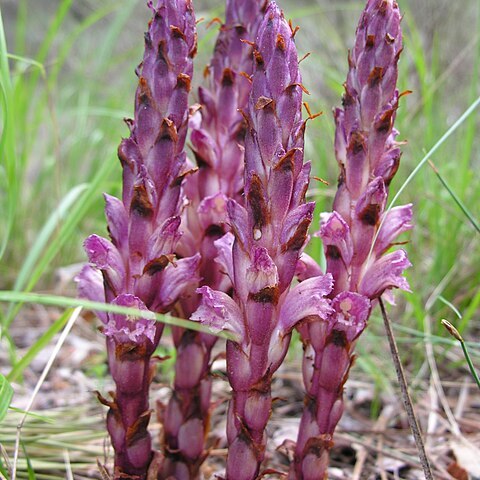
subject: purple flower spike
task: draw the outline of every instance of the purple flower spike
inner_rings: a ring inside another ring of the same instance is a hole
[[[412,205],[401,206],[385,212],[389,185],[398,168],[401,154],[394,125],[399,96],[396,86],[398,61],[402,48],[399,8],[395,0],[368,0],[357,28],[355,47],[349,54],[349,69],[343,99],[343,109],[334,110],[335,126],[335,153],[340,169],[339,183],[331,214],[323,214],[319,235],[323,241],[327,264],[327,271],[333,275],[334,285],[331,295],[334,312],[326,321],[314,321],[301,329],[305,352],[304,359],[305,407],[300,427],[294,462],[291,467],[289,478],[293,480],[327,478],[327,468],[334,430],[343,410],[342,390],[352,361],[355,342],[366,326],[371,309],[378,297],[394,288],[410,290],[402,273],[410,264],[404,251],[400,250],[385,254],[400,234],[412,228]]]
[[[253,70],[253,50],[252,45],[263,17],[266,0],[226,0],[226,22],[221,26],[212,60],[205,72],[206,85],[199,89],[199,107],[189,122],[192,128],[191,139],[197,171],[186,179],[185,190],[188,201],[182,220],[186,230],[177,250],[182,256],[191,256],[198,252],[203,256],[199,267],[203,288],[199,291],[205,293],[204,305],[200,305],[200,295],[182,299],[175,307],[176,315],[188,319],[198,307],[195,320],[204,320],[214,331],[225,329],[242,336],[234,321],[228,316],[230,309],[217,308],[217,299],[229,303],[225,292],[231,291],[231,282],[221,261],[217,256],[217,242],[223,242],[224,234],[229,231],[227,213],[229,197],[242,202],[243,184],[245,121],[240,111],[245,110],[251,87],[250,76]],[[201,365],[200,372],[195,377],[197,381],[185,382],[184,369],[177,367],[173,394],[168,406],[163,409],[164,431],[164,454],[166,458],[162,474],[164,478],[193,479],[198,477],[201,464],[206,455],[202,448],[209,429],[210,405],[210,356],[217,337],[174,328],[174,337],[178,365]],[[202,431],[193,450],[184,446],[179,437],[182,431],[190,431],[189,425],[202,425]],[[196,456],[192,455],[192,451],[201,453]]]
[[[99,300],[152,312],[167,313],[182,295],[192,293],[198,284],[199,253],[176,260],[176,246],[182,234],[179,230],[181,208],[183,203],[182,184],[186,172],[184,145],[187,131],[188,101],[193,66],[192,61],[196,48],[195,18],[190,0],[148,2],[154,16],[145,35],[145,54],[137,72],[139,79],[135,100],[135,119],[127,121],[131,137],[122,140],[118,152],[123,170],[123,193],[122,200],[105,194],[105,209],[111,241],[95,235],[90,236],[84,243],[91,265],[85,267],[78,277],[79,294],[93,300]],[[99,313],[107,343],[109,366],[117,388],[111,401],[101,398],[102,403],[109,406],[107,425],[115,452],[115,478],[146,478],[152,456],[151,439],[147,429],[150,416],[148,393],[154,367],[151,357],[161,337],[163,325],[147,318],[130,318],[123,315]]]
[[[232,199],[227,204],[228,219],[232,232],[215,242],[218,252],[217,263],[230,278],[234,291],[233,300],[220,292],[205,288],[200,289],[204,300],[191,318],[217,329],[223,328],[232,332],[238,338],[227,342],[227,372],[233,392],[227,419],[227,436],[229,447],[227,463],[227,480],[251,480],[258,477],[265,450],[266,440],[265,430],[271,411],[271,384],[273,375],[283,361],[289,345],[292,330],[295,326],[316,316],[326,319],[332,311],[325,297],[332,291],[331,276],[314,276],[290,291],[290,287],[300,255],[307,240],[314,204],[304,202],[310,166],[303,163],[303,136],[305,125],[301,117],[302,88],[293,33],[276,4],[272,2],[268,6],[257,36],[251,94],[246,112],[245,165],[245,206]]]

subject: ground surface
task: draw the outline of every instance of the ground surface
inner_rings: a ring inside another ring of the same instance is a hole
[[[25,449],[19,452],[18,478],[27,478],[25,454],[29,457],[38,478],[102,478],[97,462],[111,466],[111,452],[104,428],[105,409],[99,405],[94,392],[98,390],[105,394],[112,386],[106,370],[102,336],[95,330],[96,320],[91,314],[80,318],[69,335],[35,401],[31,410],[45,418],[28,417],[20,435]],[[337,430],[330,471],[330,479],[419,479],[423,477],[398,390],[389,366],[382,373],[391,386],[378,396],[374,382],[355,366],[346,388],[346,411]],[[439,383],[427,368],[420,368],[417,378],[410,378],[417,413],[425,433],[426,445],[436,479],[475,479],[480,475],[478,465],[480,438],[480,394],[464,369],[451,369],[450,363],[459,357],[458,349],[451,349],[438,366]],[[291,441],[295,439],[303,398],[300,368],[300,348],[296,348],[276,378],[272,395],[277,398],[269,428],[269,446],[265,468],[288,471]],[[204,478],[213,478],[222,471],[226,454],[224,434],[226,405],[229,393],[228,383],[220,377],[226,366],[221,359],[213,365],[218,374],[214,389],[214,400],[219,403],[213,411],[210,444],[215,446],[203,468]],[[13,331],[20,352],[33,343],[58,313],[37,307],[26,310]],[[44,350],[25,373],[23,384],[17,384],[14,405],[19,408],[26,408],[36,383],[52,350],[53,346]],[[21,415],[13,413],[8,416],[0,435],[3,453],[13,462],[15,431]],[[172,372],[166,364],[159,372],[152,386],[152,402],[168,399],[169,391],[167,381]],[[158,440],[162,425],[152,420],[151,428],[154,438]],[[166,352],[169,348],[168,335],[163,345]],[[271,474],[265,478],[281,478],[281,474]],[[390,363],[385,349],[385,364]],[[361,340],[369,341],[368,335]]]

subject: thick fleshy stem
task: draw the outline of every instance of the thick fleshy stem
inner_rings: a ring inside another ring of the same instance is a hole
[[[227,438],[229,446],[226,475],[229,480],[251,480],[258,477],[266,446],[266,427],[272,407],[271,388],[272,377],[283,361],[289,345],[292,329],[314,312],[325,319],[331,308],[324,298],[331,290],[331,276],[313,277],[290,289],[298,259],[306,241],[314,207],[314,203],[305,203],[305,194],[309,180],[310,164],[303,164],[303,138],[305,125],[301,117],[302,88],[292,30],[273,1],[268,7],[257,36],[251,94],[246,112],[245,163],[245,208],[234,200],[229,200],[227,206],[228,218],[232,231],[216,242],[218,253],[217,261],[231,280],[234,291],[233,299],[223,292],[205,286],[199,289],[203,302],[191,318],[210,326],[214,330],[230,330],[237,339],[227,342],[227,372],[232,391],[227,420]]]
[[[410,264],[403,249],[385,254],[395,242],[398,235],[411,228],[412,208],[408,205],[385,211],[389,185],[398,168],[401,154],[396,138],[398,133],[393,127],[399,96],[396,86],[398,71],[397,65],[402,46],[399,9],[395,0],[368,0],[357,28],[355,46],[349,55],[349,68],[343,100],[343,109],[336,109],[334,113],[336,125],[335,152],[340,169],[339,184],[333,207],[333,213],[323,215],[319,235],[322,239],[327,261],[327,272],[333,274],[334,286],[331,295],[334,312],[326,321],[313,322],[300,329],[304,346],[304,381],[306,390],[305,407],[301,422],[294,460],[290,472],[290,480],[326,478],[333,433],[343,411],[343,388],[352,362],[355,341],[365,328],[372,307],[382,293],[385,297],[392,288],[410,289],[402,274]]]
[[[244,147],[245,122],[238,109],[245,109],[251,84],[247,77],[253,72],[253,49],[251,44],[255,40],[265,7],[265,0],[227,0],[226,11],[226,21],[221,27],[210,66],[206,70],[209,87],[199,89],[200,109],[191,122],[192,130],[191,139],[198,171],[186,179],[185,191],[189,203],[184,212],[182,221],[186,231],[179,243],[178,252],[185,257],[201,252],[200,274],[203,285],[225,292],[231,289],[231,283],[214,261],[217,254],[215,243],[228,229],[226,222],[226,206],[228,196],[241,200]],[[216,337],[178,328],[173,328],[173,340],[177,350],[174,387],[168,406],[159,405],[159,416],[164,426],[163,439],[165,460],[163,471],[163,478],[171,476],[179,480],[198,478],[200,466],[207,455],[204,446],[209,427],[211,388],[210,366],[212,349],[216,341]],[[175,315],[188,319],[199,306],[200,295],[194,295],[189,298],[181,299],[175,307]]]
[[[184,145],[187,131],[188,109],[188,97],[193,67],[192,60],[196,47],[195,18],[190,0],[159,1],[155,6],[149,2],[153,15],[145,39],[145,54],[137,72],[139,79],[135,101],[135,119],[127,121],[131,137],[122,140],[118,152],[123,170],[123,191],[122,200],[106,195],[106,213],[111,241],[93,234],[84,243],[90,261],[77,278],[80,295],[91,299],[153,312],[166,313],[187,290],[198,283],[199,254],[176,260],[175,251],[180,235],[180,215],[183,202],[182,185],[186,171]],[[146,478],[153,457],[150,434],[147,429],[150,416],[148,394],[154,366],[152,355],[161,337],[163,325],[150,319],[129,317],[124,315],[99,313],[107,340],[108,362],[116,387],[111,400],[98,396],[102,402],[110,407],[107,418],[107,426],[115,453],[114,478]]]

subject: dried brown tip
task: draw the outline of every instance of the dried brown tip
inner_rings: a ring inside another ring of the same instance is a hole
[[[174,38],[180,38],[184,40],[186,40],[185,34],[184,33],[179,27],[172,25],[171,24],[170,29],[171,33]]]
[[[462,337],[458,331],[451,323],[444,319],[443,320],[442,318],[441,323],[446,329],[449,333],[452,336],[459,341],[463,343],[464,341],[463,337]]]
[[[330,185],[328,181],[317,176],[312,176],[313,179],[322,183],[327,186],[329,186]]]
[[[430,166],[434,172],[434,174],[435,172],[438,176],[439,172],[434,163],[429,159],[427,161]],[[443,320],[442,321],[443,323]]]
[[[209,29],[213,24],[217,23],[221,26],[223,25],[222,21],[219,17],[215,17],[207,24],[206,28]]]
[[[307,102],[303,102],[303,105],[307,112],[309,121],[310,120],[312,120],[322,115],[323,113],[324,112],[320,112],[313,114],[312,113],[308,103]]]
[[[409,95],[413,93],[413,91],[411,90],[406,90],[402,92],[401,92],[398,97],[399,100],[401,97]]]
[[[253,75],[250,75],[245,72],[246,71],[242,71],[238,73],[240,74],[239,75],[245,78],[251,83],[252,83],[252,79]]]
[[[298,83],[292,83],[286,88],[294,86],[298,86],[306,95],[310,95],[310,93],[305,86],[301,83],[297,82]]]
[[[247,39],[240,39],[241,42],[249,45],[250,46],[255,47],[255,42],[251,41],[250,41]]]
[[[310,53],[312,52],[307,52],[302,58],[298,60],[298,64],[299,64],[303,61],[312,54]]]
[[[289,19],[288,23],[292,33],[291,38],[294,38],[296,34],[300,29],[300,27],[298,25],[294,27],[293,26],[292,21],[293,20]]]

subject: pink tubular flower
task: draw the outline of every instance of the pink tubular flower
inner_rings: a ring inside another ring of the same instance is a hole
[[[334,278],[334,286],[330,296],[334,310],[326,321],[312,322],[300,329],[304,346],[304,382],[306,390],[305,407],[300,426],[294,461],[291,466],[289,479],[311,480],[327,477],[327,470],[333,434],[343,410],[343,390],[353,358],[355,341],[365,328],[374,302],[385,292],[393,288],[410,289],[402,272],[411,265],[402,249],[387,253],[398,235],[411,228],[412,206],[407,205],[385,212],[389,185],[398,168],[401,152],[395,139],[398,133],[393,127],[399,96],[396,86],[398,61],[402,48],[399,8],[395,0],[368,0],[357,28],[355,46],[349,55],[349,68],[343,99],[343,109],[335,109],[335,153],[340,169],[340,175],[332,213],[322,215],[319,235],[323,241],[328,271]]]
[[[315,277],[290,290],[298,259],[305,243],[315,204],[305,202],[305,193],[309,180],[310,164],[303,162],[303,139],[305,124],[301,118],[302,88],[292,30],[273,1],[268,7],[257,37],[251,95],[246,113],[245,164],[245,208],[232,198],[227,204],[228,219],[232,232],[216,242],[219,257],[217,261],[229,277],[234,289],[233,300],[224,293],[203,286],[199,291],[203,296],[202,304],[190,318],[211,326],[215,330],[223,329],[231,332],[237,340],[227,341],[227,372],[233,392],[227,419],[227,438],[229,446],[226,477],[231,480],[247,480],[257,478],[264,455],[266,440],[265,428],[271,412],[271,384],[273,375],[283,361],[288,348],[292,329],[313,313],[325,319],[331,310],[325,297],[332,289],[331,276]]]
[[[189,257],[200,251],[202,257],[199,268],[202,286],[227,293],[231,288],[231,283],[214,260],[217,255],[216,244],[227,231],[227,198],[241,199],[244,158],[245,121],[238,109],[245,109],[251,87],[248,77],[253,70],[253,49],[251,45],[256,36],[265,8],[265,0],[228,0],[226,6],[226,20],[220,29],[211,63],[206,72],[207,87],[199,87],[200,108],[193,116],[190,124],[192,128],[191,139],[197,171],[186,179],[185,191],[188,202],[182,217],[184,232],[176,250],[180,255]],[[162,474],[165,478],[172,476],[179,480],[198,478],[200,467],[206,456],[204,445],[209,426],[211,386],[210,363],[211,352],[216,341],[216,337],[174,327],[173,337],[177,353],[174,387],[168,406],[160,405],[159,416],[164,424],[163,439],[165,460]],[[175,307],[175,315],[188,319],[199,306],[200,294],[182,298]],[[218,311],[209,324],[213,330],[222,313]],[[187,444],[180,440],[186,433],[194,431],[199,435],[190,435]]]
[[[93,234],[84,243],[90,263],[82,270],[77,280],[80,294],[90,299],[153,312],[168,312],[184,292],[198,284],[198,269],[200,258],[197,254],[177,260],[174,253],[181,234],[179,230],[181,206],[183,202],[182,181],[186,173],[184,145],[187,130],[188,98],[192,73],[192,60],[196,47],[195,18],[190,0],[159,0],[155,6],[149,2],[153,17],[145,37],[145,55],[137,71],[139,79],[135,101],[135,119],[126,121],[130,131],[130,137],[121,141],[118,151],[123,170],[123,193],[122,200],[105,194],[106,214],[111,241]],[[147,429],[150,416],[148,393],[153,371],[151,357],[163,332],[163,325],[152,320],[140,318],[129,318],[124,315],[99,313],[107,340],[109,367],[116,386],[112,400],[99,399],[110,408],[107,419],[107,425],[115,452],[115,478],[145,478],[152,459],[151,439]]]

